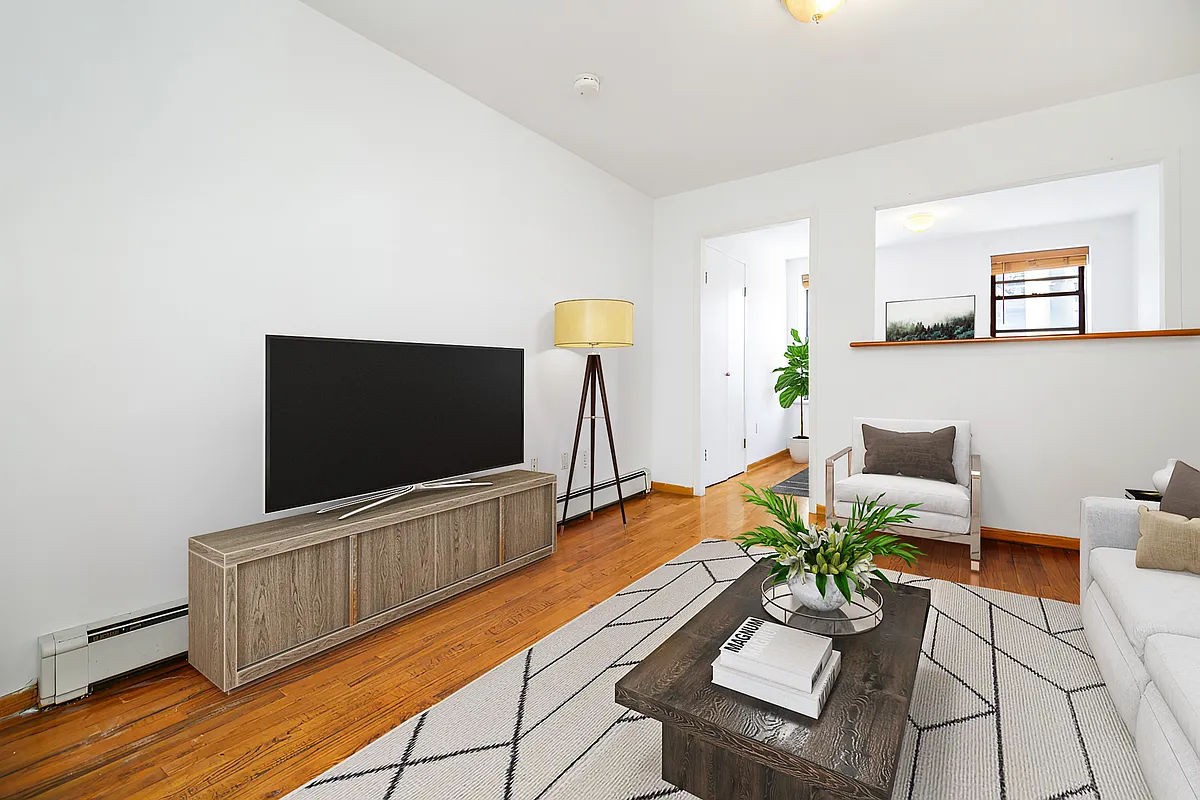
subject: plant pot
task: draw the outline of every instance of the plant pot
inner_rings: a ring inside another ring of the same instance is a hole
[[[814,575],[806,575],[789,578],[788,585],[796,602],[803,607],[817,611],[833,611],[844,605],[846,600],[836,586],[832,579],[827,581],[824,595],[818,592]]]
[[[788,448],[792,459],[795,463],[801,464],[805,464],[809,463],[809,438],[806,436],[796,436],[789,440],[789,444]]]

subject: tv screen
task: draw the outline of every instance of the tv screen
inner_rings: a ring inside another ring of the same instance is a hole
[[[523,462],[523,388],[524,354],[523,349],[275,336],[266,337],[266,510],[270,512],[351,497],[397,486],[455,476]]]

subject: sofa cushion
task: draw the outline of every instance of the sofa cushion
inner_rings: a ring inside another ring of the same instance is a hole
[[[896,532],[903,532],[904,527],[913,527],[956,535],[967,534],[970,530],[970,518],[946,514],[913,512],[917,516],[910,524],[895,526]],[[835,514],[842,519],[848,518],[851,512],[852,502],[835,502]]]
[[[1183,516],[1191,519],[1200,518],[1200,471],[1179,460],[1175,465],[1168,484],[1163,494],[1160,506],[1162,511]]]
[[[1141,771],[1155,800],[1200,800],[1200,759],[1187,740],[1154,683],[1147,686],[1139,708],[1133,733]]]
[[[1148,638],[1145,650],[1145,666],[1156,687],[1194,750],[1200,750],[1200,639],[1170,634],[1156,634]]]
[[[912,503],[921,503],[920,512],[944,514],[962,517],[970,517],[970,495],[966,487],[957,484],[898,475],[887,475],[859,473],[835,482],[835,501],[851,503],[857,498],[870,499],[883,494],[885,503],[901,505]]]
[[[1150,680],[1140,657],[1133,649],[1100,586],[1094,582],[1087,591],[1081,604],[1081,615],[1086,638],[1118,712],[1130,731],[1134,729],[1143,692]]]
[[[964,486],[970,485],[971,436],[970,422],[963,420],[925,420],[882,418],[854,418],[852,426],[852,456],[853,470],[861,472],[865,454],[862,425],[865,423],[875,427],[899,432],[918,431],[934,431],[950,425],[956,429],[953,454],[956,482]]]
[[[1185,571],[1200,575],[1200,518],[1192,519],[1176,514],[1163,511],[1154,511],[1142,506],[1139,510],[1139,538],[1136,549],[1136,563],[1139,568],[1181,571]]]
[[[862,473],[896,475],[950,482],[956,481],[953,459],[955,429],[952,425],[932,432],[900,432],[875,427],[864,423],[862,427],[865,449]]]
[[[1089,567],[1093,581],[1103,589],[1104,595],[1135,651],[1141,656],[1144,652],[1147,640],[1152,634],[1169,633],[1200,638],[1200,577],[1189,573],[1139,569],[1135,564],[1136,551],[1114,548],[1098,548],[1090,552]]]

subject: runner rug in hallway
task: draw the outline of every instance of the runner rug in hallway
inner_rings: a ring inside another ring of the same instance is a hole
[[[660,724],[614,703],[614,683],[752,564],[730,541],[709,540],[699,544],[426,711],[409,720],[289,796],[289,800],[423,800],[446,798],[489,800],[641,800],[691,797],[660,779]],[[929,587],[933,600],[893,797],[939,800],[1090,798],[1141,800],[1149,797],[1137,765],[1133,745],[1103,684],[1082,632],[1079,606],[904,574],[899,580]]]
[[[771,488],[778,494],[787,494],[805,497],[809,497],[809,470],[807,467]]]

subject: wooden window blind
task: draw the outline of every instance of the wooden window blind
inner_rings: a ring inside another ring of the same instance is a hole
[[[991,275],[997,275],[1070,267],[1079,267],[1088,265],[1089,246],[1053,250],[1033,251],[991,256]]]

